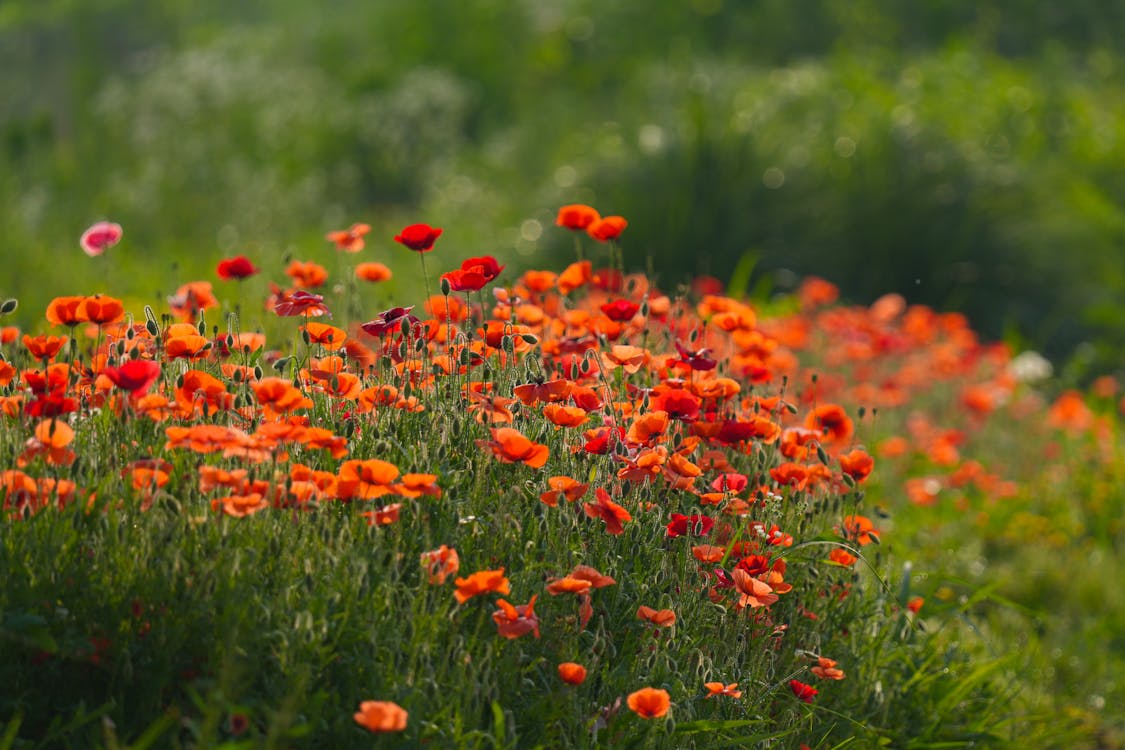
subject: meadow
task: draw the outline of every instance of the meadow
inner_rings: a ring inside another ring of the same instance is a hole
[[[52,299],[31,325],[3,327],[0,560],[0,747],[458,747],[754,747],[781,748],[1120,747],[1125,740],[1122,563],[1121,391],[1108,376],[1083,391],[1062,389],[1036,355],[980,339],[964,316],[909,303],[893,291],[864,307],[842,305],[831,282],[807,277],[792,294],[749,297],[706,275],[670,290],[626,265],[629,221],[571,203],[546,228],[574,250],[555,266],[512,272],[505,257],[448,258],[459,227],[351,225],[328,233],[300,257],[226,256],[206,278],[176,279],[172,293],[135,303],[113,296],[113,256],[129,245],[128,225],[95,224],[72,249],[100,286]],[[403,296],[396,277],[414,277]]]

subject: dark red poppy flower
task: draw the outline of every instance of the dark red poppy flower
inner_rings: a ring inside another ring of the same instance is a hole
[[[373,319],[360,326],[367,333],[376,337],[380,337],[388,333],[394,333],[398,331],[404,319],[409,320],[409,325],[413,326],[421,322],[410,314],[414,306],[406,307],[395,307],[380,313]]]
[[[224,259],[219,262],[216,271],[220,279],[227,280],[241,280],[257,273],[259,269],[255,267],[247,257],[243,256],[236,256],[236,257]]]
[[[708,371],[714,369],[717,365],[717,361],[709,357],[710,349],[705,348],[693,351],[685,348],[676,340],[675,345],[680,358],[672,363],[677,364],[685,364],[693,370],[702,371]]]
[[[400,234],[395,236],[394,240],[416,252],[428,252],[432,250],[436,240],[444,231],[440,228],[432,227],[426,224],[415,224],[405,227]]]
[[[600,309],[607,317],[616,322],[625,322],[630,320],[635,316],[639,309],[639,305],[624,299],[617,299],[612,302],[601,305]]]

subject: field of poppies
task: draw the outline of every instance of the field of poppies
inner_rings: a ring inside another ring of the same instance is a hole
[[[840,305],[833,284],[811,277],[791,297],[735,299],[712,277],[675,290],[622,266],[626,219],[576,204],[560,208],[553,231],[574,233],[574,259],[517,274],[492,255],[449,261],[441,247],[457,230],[415,223],[396,232],[360,224],[328,234],[312,260],[224,257],[210,279],[182,280],[172,295],[132,306],[107,286],[52,299],[34,330],[2,328],[0,486],[0,748],[99,747],[810,747],[1119,747],[1125,740],[1125,648],[1121,396],[1112,377],[1097,379],[1087,392],[1058,391],[1042,358],[978,340],[965,317],[910,304],[892,292],[866,308]],[[106,221],[83,234],[75,260],[105,264],[124,232]],[[385,299],[382,289],[404,272],[421,279],[422,299]]]

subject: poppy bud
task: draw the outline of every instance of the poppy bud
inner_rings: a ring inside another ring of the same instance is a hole
[[[443,276],[440,281],[441,292],[443,296],[448,296],[451,291],[451,285],[449,280]]]
[[[0,306],[0,314],[9,314],[15,311],[18,306],[18,300],[14,298],[8,298]]]

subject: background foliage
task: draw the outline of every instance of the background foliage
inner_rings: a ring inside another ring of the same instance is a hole
[[[407,217],[453,226],[463,255],[490,252],[527,259],[560,250],[543,230],[559,204],[585,200],[633,222],[626,244],[632,265],[649,258],[670,283],[704,271],[724,278],[741,262],[762,290],[786,289],[797,274],[829,276],[856,302],[896,289],[915,301],[966,311],[985,336],[1011,338],[1072,362],[1068,377],[1121,366],[1125,329],[1115,301],[1125,289],[1122,62],[1114,44],[1125,30],[1125,10],[1112,3],[997,0],[980,3],[820,0],[816,3],[692,1],[687,12],[630,0],[455,3],[441,0],[330,3],[103,0],[5,3],[0,10],[0,228],[7,278],[0,291],[25,297],[25,324],[43,306],[26,280],[49,258],[68,258],[87,223],[108,216],[128,231],[115,271],[143,296],[165,288],[171,264],[203,276],[223,254],[306,255],[323,248],[319,233],[360,219],[391,228]],[[57,273],[80,293],[87,280],[64,264]]]

